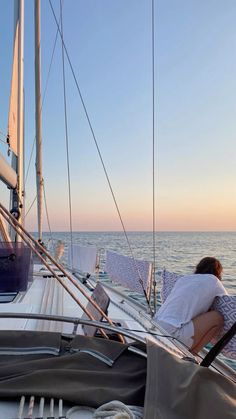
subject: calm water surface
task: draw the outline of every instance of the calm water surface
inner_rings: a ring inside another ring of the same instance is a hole
[[[229,294],[236,295],[236,232],[161,232],[156,234],[155,238],[156,244],[155,256],[157,277],[158,282],[160,285],[160,279],[159,275],[164,267],[168,270],[184,274],[193,272],[194,268],[201,258],[207,256],[213,256],[219,259],[223,266],[223,284],[228,289]],[[101,269],[104,265],[105,253],[108,249],[130,256],[129,247],[123,232],[76,232],[72,234],[73,242],[82,245],[95,245],[101,251]],[[144,260],[153,261],[153,238],[151,232],[131,232],[127,234],[134,256]],[[56,240],[62,239],[65,243],[65,248],[64,261],[67,261],[67,249],[71,239],[70,233],[62,232],[53,233],[53,238]],[[44,240],[46,244],[50,238],[50,233],[44,233]]]
[[[200,259],[206,256],[213,256],[219,259],[223,266],[223,283],[229,294],[236,295],[236,232],[158,232],[155,236],[156,247],[155,252],[156,277],[159,291],[161,284],[161,273],[164,267],[168,270],[183,274],[191,273]],[[124,233],[118,232],[73,232],[72,239],[74,244],[86,245],[95,245],[101,253],[101,270],[104,265],[106,250],[112,250],[127,256],[131,256],[129,248]],[[129,232],[128,237],[129,241],[134,257],[140,259],[147,260],[153,262],[153,236],[151,232]],[[62,232],[53,233],[53,241],[62,240],[65,242],[65,251],[62,261],[66,262],[68,246],[71,241],[71,237],[70,233]],[[49,233],[44,233],[43,237],[45,244],[51,241],[51,237]],[[225,359],[235,370],[236,368],[236,362]],[[160,305],[159,294],[156,301]],[[141,296],[137,298],[144,302]]]

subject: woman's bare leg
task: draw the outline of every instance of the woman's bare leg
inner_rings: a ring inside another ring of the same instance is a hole
[[[193,321],[194,329],[193,344],[191,348],[191,352],[197,353],[220,331],[223,326],[224,322],[222,315],[216,311],[210,311],[200,315],[196,317],[191,321]]]

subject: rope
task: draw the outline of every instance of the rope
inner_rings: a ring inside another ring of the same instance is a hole
[[[155,35],[154,31],[155,31],[154,8],[154,0],[152,0],[152,147],[153,151],[152,152],[153,160],[152,164],[153,176],[152,174],[153,182],[153,203],[152,207],[153,211],[153,235],[152,233],[153,239],[153,287],[154,311],[153,316],[156,312],[156,303],[157,291],[156,286],[157,288],[156,277],[156,252],[155,254],[156,246],[156,242],[155,235],[156,229],[155,206]]]
[[[74,80],[76,85],[77,90],[79,94],[80,98],[86,117],[93,139],[100,159],[106,179],[112,196],[119,219],[121,223],[122,227],[128,246],[134,265],[138,275],[139,281],[143,291],[148,307],[151,309],[150,303],[147,297],[140,271],[137,266],[127,233],[124,224],[118,205],[107,171],[105,165],[95,134],[85,103],[79,86],[78,81],[73,68],[65,43],[63,39],[61,31],[59,27],[59,24],[52,5],[51,0],[49,0],[50,5],[59,33],[61,37],[64,49],[72,74]]]
[[[129,406],[119,401],[115,400],[104,404],[97,409],[96,410],[93,415],[93,418],[100,419],[106,419],[104,418],[111,419],[142,419],[143,417],[143,408],[138,406]]]
[[[74,417],[74,413],[78,413],[77,414],[84,412],[88,413],[94,413],[95,411],[95,409],[87,406],[73,406],[73,407],[69,409],[66,413],[66,418],[69,419]],[[76,417],[80,417],[79,416],[76,415]],[[80,416],[82,419],[82,415]]]
[[[67,163],[67,168],[68,190],[69,208],[70,230],[71,250],[72,250],[73,241],[72,234],[72,213],[71,192],[71,183],[70,172],[69,151],[68,131],[67,112],[67,108],[66,91],[65,70],[64,50],[63,43],[64,45],[63,34],[63,27],[62,6],[62,0],[60,0],[60,7],[61,29],[62,51],[62,56],[63,78],[63,86],[64,104],[64,108],[65,130],[66,149]],[[73,250],[72,252],[72,267],[73,265]]]

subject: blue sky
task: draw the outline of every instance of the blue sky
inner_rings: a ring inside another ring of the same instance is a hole
[[[155,117],[156,133],[156,189],[157,227],[161,230],[236,230],[236,200],[234,195],[235,159],[236,63],[235,59],[236,35],[235,27],[236,9],[235,1],[160,0],[155,2],[155,89],[156,109]],[[75,71],[127,230],[150,230],[152,226],[152,85],[151,62],[151,0],[63,0],[63,17],[65,41]],[[104,175],[70,70],[66,61],[66,76],[73,219],[74,230],[117,230],[121,228]],[[43,168],[51,226],[55,230],[68,230],[68,200],[63,98],[61,44],[58,40],[43,109]],[[9,94],[12,41],[12,1],[2,0],[0,49],[0,130],[6,132]],[[26,167],[34,137],[34,63],[33,0],[25,0],[26,14],[25,47]],[[44,91],[48,70],[57,29],[47,0],[42,0],[42,87]],[[26,210],[35,197],[34,164],[31,164],[30,173],[26,187],[27,193]],[[27,216],[27,226],[35,231],[35,208]],[[59,16],[59,1],[52,1],[55,11]]]

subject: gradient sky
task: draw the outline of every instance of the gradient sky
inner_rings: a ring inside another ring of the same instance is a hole
[[[155,2],[155,92],[156,108],[155,112],[156,162],[156,222],[158,230],[191,231],[206,230],[213,231],[236,230],[235,160],[236,150],[236,29],[236,0],[161,0]],[[108,173],[127,230],[152,230],[152,85],[151,62],[151,0],[63,0],[63,19],[65,40]],[[66,63],[67,104],[72,200],[73,230],[121,230],[120,223],[67,61]],[[58,39],[43,108],[43,169],[50,222],[52,230],[69,230],[69,219],[62,74],[61,43]],[[6,132],[11,72],[13,25],[13,1],[1,0],[0,29],[0,132]],[[33,0],[25,0],[25,105],[26,165],[27,169],[35,132],[34,113],[34,63]],[[48,1],[42,0],[42,90],[44,91],[57,28]],[[26,186],[26,211],[35,197],[34,161],[33,157]],[[36,229],[35,205],[26,218],[26,225],[31,231]],[[6,188],[1,186],[0,192],[7,204]],[[59,17],[59,1],[53,0],[55,11]],[[44,213],[44,231],[48,230],[47,219]],[[1,151],[6,156],[5,147],[1,144]]]

